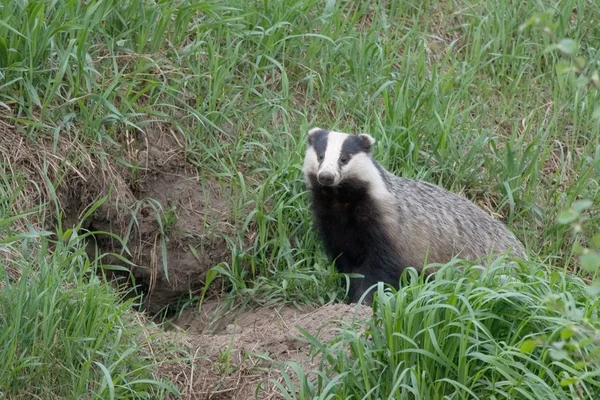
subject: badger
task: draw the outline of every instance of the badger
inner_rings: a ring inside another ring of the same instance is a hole
[[[424,266],[436,263],[444,264],[456,259],[478,261],[495,254],[505,254],[514,258],[527,258],[523,245],[502,223],[494,219],[471,201],[428,182],[399,177],[386,170],[373,158],[372,151],[375,139],[367,133],[353,134],[326,130],[317,127],[309,130],[303,169],[305,183],[310,194],[310,208],[314,223],[328,257],[332,258],[336,269],[342,273],[363,275],[363,278],[351,278],[348,292],[351,302],[356,303],[364,296],[364,303],[372,304],[373,292],[367,290],[382,282],[398,288],[403,270],[410,267],[422,272]]]

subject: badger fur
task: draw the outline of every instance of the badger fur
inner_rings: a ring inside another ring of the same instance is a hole
[[[356,303],[373,284],[381,282],[397,287],[404,267],[412,267],[420,271],[425,264],[450,262],[454,258],[477,261],[494,254],[504,253],[514,257],[526,257],[524,247],[508,229],[471,202],[440,187],[429,183],[395,176],[386,170],[372,157],[371,150],[375,141],[369,134],[350,134],[314,128],[308,132],[308,144],[303,169],[306,184],[311,194],[311,208],[316,228],[330,257],[334,258],[336,267],[342,273],[356,273],[365,277],[352,279],[349,288],[350,300]],[[372,302],[372,291],[364,297],[367,303]]]

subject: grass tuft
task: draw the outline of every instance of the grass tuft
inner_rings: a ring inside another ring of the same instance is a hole
[[[373,317],[362,331],[353,326],[341,330],[336,338],[328,342],[321,342],[307,335],[322,360],[316,378],[311,380],[299,374],[301,391],[297,395],[288,385],[286,398],[398,398],[540,399],[596,398],[600,393],[597,368],[579,362],[595,352],[594,347],[579,346],[577,357],[569,358],[563,348],[594,337],[599,328],[597,307],[600,297],[589,295],[586,284],[581,280],[533,263],[516,266],[498,262],[485,270],[469,265],[463,273],[457,273],[453,264],[443,266],[437,278],[429,282],[416,279],[396,292],[379,289]],[[570,336],[564,335],[565,328],[576,334]]]
[[[586,397],[597,389],[594,372],[580,368],[574,358],[552,359],[562,349],[521,352],[537,334],[553,337],[568,323],[585,333],[597,328],[592,296],[584,297],[582,282],[561,272],[584,277],[598,262],[594,252],[577,257],[592,239],[586,230],[574,235],[563,211],[584,198],[592,203],[585,209],[586,227],[599,224],[600,122],[598,68],[600,57],[600,3],[590,0],[565,0],[551,4],[533,0],[444,1],[190,0],[33,0],[3,2],[0,6],[0,146],[0,343],[0,392],[10,396],[73,397],[90,390],[102,398],[156,395],[169,388],[150,378],[152,359],[137,351],[139,327],[127,309],[133,304],[94,277],[101,261],[85,258],[83,231],[41,226],[49,221],[44,206],[53,205],[55,194],[65,192],[82,203],[105,196],[109,182],[121,182],[115,193],[135,192],[144,185],[153,136],[161,125],[185,151],[185,161],[198,170],[199,188],[217,183],[228,196],[227,240],[230,257],[216,261],[205,280],[220,284],[225,304],[323,304],[344,299],[343,279],[324,254],[312,226],[301,168],[308,128],[318,126],[350,132],[368,132],[376,138],[375,157],[390,171],[406,177],[423,179],[465,196],[508,225],[526,245],[531,261],[514,270],[498,265],[478,277],[473,269],[464,276],[411,285],[390,296],[382,296],[365,340],[348,329],[331,348],[319,347],[328,357],[317,383],[304,382],[301,393],[325,397],[328,392],[377,398],[399,393],[409,398],[534,397],[535,390],[547,398]],[[156,218],[163,272],[170,282],[176,281],[167,262],[167,241],[181,217],[176,209],[147,198]],[[592,326],[544,303],[549,294],[558,295],[559,310],[584,310]],[[136,209],[118,214],[136,224]],[[349,346],[351,358],[340,351]]]
[[[178,393],[171,383],[153,378],[157,354],[152,354],[148,347],[156,334],[150,332],[150,327],[132,312],[134,299],[127,300],[112,287],[98,278],[99,262],[89,259],[85,251],[85,234],[73,229],[55,234],[30,228],[26,233],[11,232],[7,218],[0,221],[1,236],[0,249],[4,260],[0,268],[0,338],[3,344],[0,350],[0,393],[9,398],[67,398],[86,396],[103,399],[160,397],[167,393]],[[156,349],[161,355],[167,349]],[[15,274],[14,265],[19,267]]]

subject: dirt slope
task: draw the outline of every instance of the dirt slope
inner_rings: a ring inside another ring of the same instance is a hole
[[[278,363],[285,361],[297,362],[307,374],[318,366],[319,359],[311,357],[310,346],[298,328],[303,329],[321,340],[332,339],[336,333],[336,328],[347,327],[354,323],[357,330],[363,328],[361,322],[370,317],[372,308],[364,306],[336,304],[319,307],[308,307],[303,310],[290,306],[249,310],[214,321],[210,318],[211,310],[215,307],[214,303],[206,306],[201,314],[196,311],[186,313],[176,322],[181,331],[171,334],[174,339],[186,344],[187,351],[195,357],[189,362],[161,366],[158,375],[175,381],[183,392],[183,399],[255,399],[269,399],[282,398],[281,394],[271,380],[282,381],[281,370],[285,371],[296,381],[296,375],[290,367]]]

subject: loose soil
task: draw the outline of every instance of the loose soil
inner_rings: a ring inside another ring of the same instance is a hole
[[[193,356],[189,362],[163,365],[158,369],[157,377],[166,378],[177,383],[185,399],[273,399],[284,398],[274,382],[283,383],[282,371],[287,374],[297,388],[298,377],[290,366],[281,362],[289,361],[297,363],[311,380],[321,360],[319,355],[314,356],[309,343],[299,329],[303,329],[321,341],[328,341],[336,335],[336,329],[343,328],[363,330],[365,321],[371,316],[371,308],[360,305],[337,304],[300,309],[290,306],[249,310],[215,320],[211,316],[215,304],[208,303],[201,312],[193,311],[185,313],[176,323],[180,333],[173,333],[180,343],[186,342],[187,353]]]
[[[0,161],[11,175],[24,178],[24,186],[14,204],[14,213],[20,213],[45,203],[50,212],[44,227],[41,220],[33,221],[34,227],[54,229],[61,223],[63,231],[79,226],[81,234],[87,230],[96,232],[87,243],[88,254],[92,257],[102,254],[102,263],[128,268],[145,294],[143,308],[151,316],[182,299],[202,292],[207,271],[221,262],[229,262],[231,253],[226,240],[237,232],[230,214],[232,189],[225,183],[200,175],[200,171],[186,162],[183,138],[168,126],[156,124],[146,127],[145,132],[124,132],[119,141],[127,144],[124,149],[107,148],[92,155],[80,142],[70,142],[65,138],[40,137],[33,140],[0,119]],[[218,310],[218,302],[210,300],[200,311],[187,309],[172,324],[167,336],[176,340],[176,345],[192,356],[188,362],[164,363],[157,370],[157,375],[171,380],[178,385],[185,399],[252,399],[279,398],[273,380],[282,382],[279,361],[295,361],[306,371],[314,370],[318,361],[309,355],[309,346],[300,333],[301,328],[324,340],[333,336],[332,328],[369,317],[371,308],[340,304],[300,309],[288,306],[231,312],[224,316]],[[116,273],[113,277],[129,281],[130,273]],[[162,255],[166,255],[168,277],[165,273]],[[126,247],[117,239],[107,233],[115,234],[124,239]],[[91,213],[92,206],[101,199],[105,200]],[[57,202],[60,213],[56,215],[52,198]],[[282,367],[295,378],[289,367]],[[15,189],[20,179],[14,179]]]

